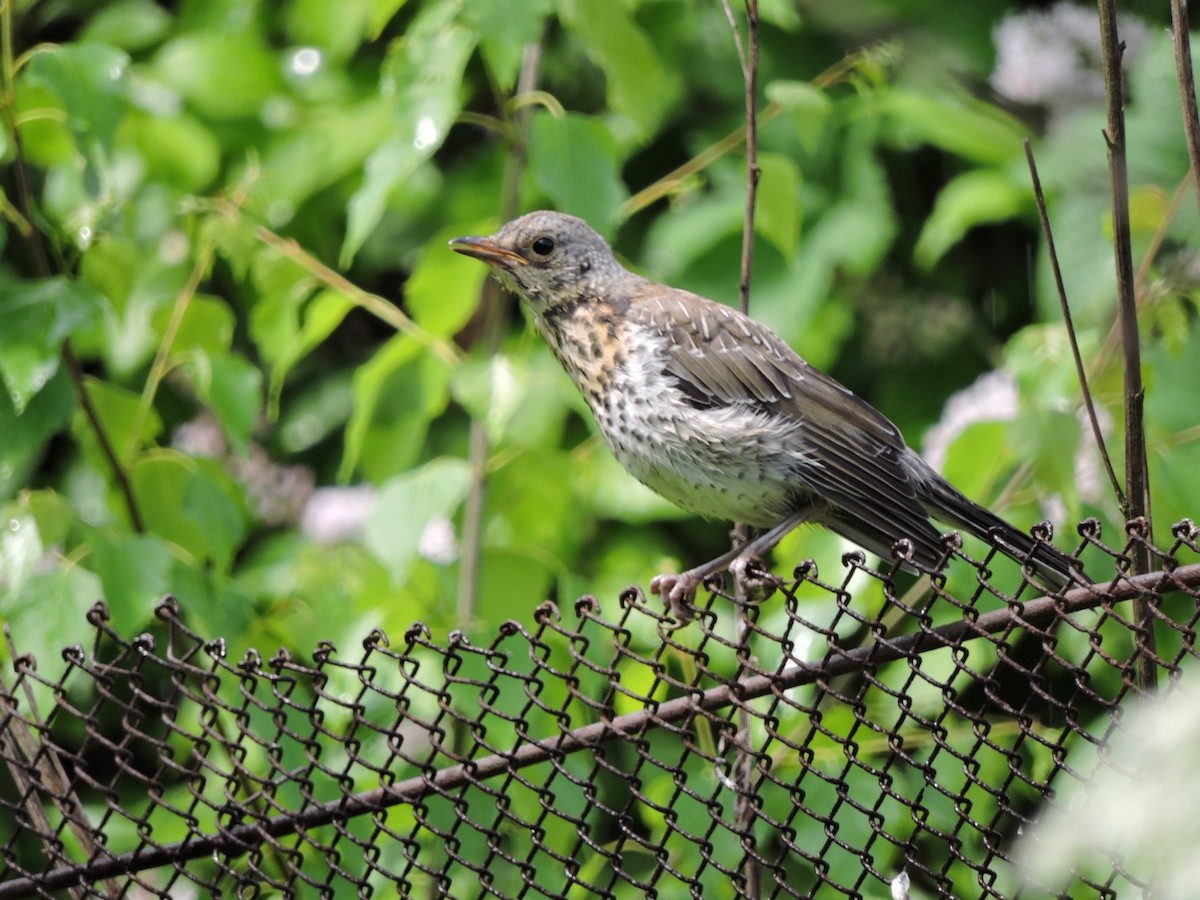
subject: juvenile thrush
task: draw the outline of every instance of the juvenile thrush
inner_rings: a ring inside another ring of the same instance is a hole
[[[961,494],[907,446],[894,423],[832,378],[809,365],[769,328],[733,309],[693,293],[658,284],[623,268],[604,239],[580,218],[542,210],[514,220],[489,237],[459,237],[449,242],[454,250],[487,263],[502,283],[525,301],[540,332],[589,405],[606,443],[627,472],[684,510],[768,529],[760,537],[682,575],[659,575],[650,585],[677,612],[683,612],[704,577],[731,564],[740,568],[802,522],[815,521],[886,559],[899,539],[908,539],[915,563],[935,568],[944,555],[942,540],[929,518],[957,525],[1061,585],[1081,576],[1073,559],[1023,533]]]

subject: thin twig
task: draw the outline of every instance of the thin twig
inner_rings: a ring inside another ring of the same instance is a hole
[[[1200,113],[1197,108],[1197,101],[1190,45],[1189,20],[1186,0],[1171,0],[1172,22],[1172,40],[1176,64],[1185,136],[1193,175],[1200,175]],[[1200,179],[1194,178],[1198,205],[1200,205]]]
[[[1023,143],[1029,168],[1040,221],[1047,248],[1065,325],[1084,403],[1097,447],[1115,495],[1122,508],[1126,507],[1127,501],[1115,471],[1105,443],[1089,384],[1085,365],[1081,354],[1049,220],[1043,191],[1030,142],[1027,138]]]
[[[1140,350],[1130,228],[1122,66],[1123,47],[1119,40],[1114,0],[1098,0],[1103,67],[1106,89],[1107,123],[1106,133],[1111,183],[1114,249],[1124,362],[1125,441],[1126,461],[1126,504],[1124,511],[1126,521],[1144,520],[1148,538],[1134,549],[1134,572],[1140,574],[1150,570],[1151,513],[1144,422],[1144,389],[1141,376]],[[1156,685],[1154,614],[1147,600],[1135,601],[1135,617],[1140,631],[1138,666],[1139,686],[1145,691],[1152,691]]]
[[[1180,183],[1149,241],[1145,252],[1135,275],[1135,290],[1139,307],[1145,303],[1144,288],[1148,274],[1165,240],[1170,224],[1175,218],[1184,196],[1191,184],[1191,170]],[[1105,372],[1120,343],[1121,323],[1119,317],[1115,317],[1102,345],[1087,365],[1087,378],[1093,381]],[[1016,493],[1024,488],[1033,472],[1033,467],[1026,461],[1009,477],[994,504],[1000,508],[1006,507]]]
[[[452,365],[459,361],[461,354],[452,344],[426,331],[391,302],[356,285],[340,273],[334,270],[306,251],[293,239],[284,237],[259,224],[255,229],[256,235],[261,242],[274,248],[302,267],[320,282],[345,296],[351,302],[393,327],[397,331],[411,337],[434,352],[445,362]]]
[[[751,66],[746,54],[739,27],[734,12],[728,0],[721,0],[721,5],[734,36],[734,43],[743,75],[744,82],[749,83],[751,76]]]
[[[747,138],[747,125],[743,124],[703,150],[694,157],[636,193],[623,203],[619,212],[623,220],[676,190],[678,186],[742,144]],[[823,91],[845,79],[868,55],[870,51],[863,51],[845,57],[824,71],[812,81],[813,86]],[[772,100],[757,115],[757,125],[764,126],[775,120],[786,108],[781,104]]]
[[[210,236],[205,238],[195,257],[192,269],[185,284],[176,297],[169,320],[161,338],[140,396],[133,425],[129,434],[129,446],[123,448],[124,453],[131,459],[143,437],[143,432],[158,390],[168,371],[171,353],[189,307],[212,263],[214,252],[214,240]]]
[[[761,174],[757,159],[757,85],[759,42],[758,0],[745,0],[748,24],[748,64],[745,69],[747,181],[747,191],[743,237],[741,272],[739,287],[740,306],[743,314],[749,311],[754,239],[754,222],[758,184]]]
[[[491,448],[486,423],[482,417],[473,417],[470,426],[468,456],[471,481],[464,507],[456,616],[460,629],[472,625],[477,603],[482,563],[485,513],[487,464]],[[506,104],[513,119],[509,130],[513,140],[503,180],[500,213],[503,222],[516,216],[520,182],[527,160],[527,143],[533,105],[523,103],[515,106]],[[509,305],[494,278],[484,280],[480,302],[483,312],[483,350],[490,360],[498,352],[509,321]],[[541,43],[536,41],[525,46],[516,89],[517,97],[535,96],[541,60]]]

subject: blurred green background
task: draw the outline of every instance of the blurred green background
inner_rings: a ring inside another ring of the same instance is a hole
[[[617,592],[662,570],[702,561],[727,545],[727,525],[682,515],[623,475],[598,439],[583,404],[510,300],[497,297],[499,336],[491,342],[481,304],[485,268],[446,250],[449,236],[492,231],[510,210],[551,207],[588,217],[630,265],[657,279],[736,303],[744,197],[744,147],[731,136],[744,124],[743,84],[730,25],[716,0],[197,0],[173,4],[60,2],[5,5],[3,234],[0,264],[0,615],[20,648],[48,661],[85,631],[84,611],[103,596],[121,633],[145,628],[160,596],[174,592],[196,630],[228,640],[231,654],[286,645],[306,654],[320,637],[351,645],[375,625],[398,633],[414,622],[490,636],[505,618],[527,619],[538,602],[594,593],[615,616]],[[1082,344],[1120,471],[1120,367],[1113,340],[1114,284],[1095,9],[988,1],[762,2],[760,188],[752,309],[800,351],[887,413],[967,493],[1024,527],[1050,517],[1071,550],[1078,518],[1095,514],[1119,546],[1119,514],[1081,421],[1079,395],[1036,218],[1021,139],[1033,139]],[[1171,52],[1160,3],[1125,3],[1134,248],[1142,309],[1155,515],[1158,530],[1200,508],[1196,289],[1198,215],[1189,189]],[[478,586],[470,616],[460,613],[473,420],[487,440]],[[780,548],[784,569],[810,555],[835,582],[845,544],[820,530],[801,529]],[[80,366],[75,378],[61,348],[67,339]]]
[[[63,646],[90,635],[83,613],[102,597],[122,635],[153,629],[155,602],[175,593],[193,630],[225,640],[234,661],[252,647],[309,655],[320,639],[351,650],[376,626],[397,634],[422,621],[440,643],[457,627],[486,644],[506,618],[528,623],[540,602],[595,594],[605,618],[617,619],[619,590],[725,550],[728,524],[681,515],[619,471],[568,381],[512,302],[484,287],[485,267],[448,251],[450,236],[489,232],[514,212],[551,207],[586,217],[644,275],[736,303],[745,190],[743,83],[730,24],[717,0],[194,0],[176,3],[55,1],[2,5],[0,298],[0,620],[52,678]],[[1023,527],[1050,517],[1062,548],[1076,547],[1075,521],[1096,515],[1110,544],[1123,544],[1121,518],[1080,415],[1080,396],[1034,206],[1022,138],[1036,151],[1067,286],[1110,448],[1121,471],[1122,415],[1103,107],[1094,7],[953,0],[762,2],[760,181],[752,313],[889,416],[964,491]],[[1177,519],[1200,511],[1198,213],[1190,181],[1164,4],[1126,3],[1130,187],[1145,369],[1154,515],[1160,545]],[[809,556],[838,584],[844,541],[804,528],[780,546],[781,572]],[[659,632],[634,618],[631,647],[652,657]],[[1063,634],[1062,654],[1088,653],[1086,633]],[[630,683],[662,686],[654,673],[630,666]],[[1000,753],[979,778],[1011,778]],[[883,596],[875,583],[863,592],[864,613]],[[974,573],[965,568],[950,580],[970,593]],[[478,546],[478,582],[463,573]],[[1058,766],[1042,745],[1033,766]],[[483,478],[481,515],[467,512]],[[878,791],[859,771],[853,790]]]
[[[736,303],[745,189],[743,82],[730,26],[718,0],[189,0],[174,4],[57,0],[0,6],[0,176],[0,620],[48,679],[63,669],[62,646],[92,638],[84,613],[103,597],[121,635],[155,631],[154,604],[172,592],[195,632],[225,639],[229,660],[286,646],[304,659],[323,638],[353,656],[374,626],[398,636],[419,620],[442,645],[455,627],[488,645],[508,618],[528,623],[539,603],[594,594],[607,621],[619,619],[621,590],[725,549],[728,525],[684,516],[625,476],[598,439],[584,405],[512,301],[484,287],[485,268],[446,249],[448,237],[492,231],[508,215],[546,206],[588,217],[631,266],[659,280]],[[762,2],[760,182],[752,313],[888,415],[965,492],[1023,527],[1051,518],[1061,547],[1075,549],[1075,521],[1096,515],[1110,544],[1123,544],[1121,518],[1091,443],[1036,215],[1021,140],[1032,139],[1106,437],[1121,472],[1122,413],[1103,111],[1095,7],[952,0]],[[1198,231],[1163,3],[1124,2],[1133,237],[1141,314],[1155,526],[1162,545],[1174,520],[1200,511]],[[880,797],[874,772],[844,765],[859,719],[829,703],[810,765],[830,773],[805,781],[810,807],[837,810],[844,840],[875,833],[841,796]],[[1042,796],[1012,777],[1016,761],[1047,779],[1062,763],[1053,726],[1039,742],[1002,723],[971,774],[1033,808]],[[927,767],[896,766],[912,789],[963,779],[962,761],[910,720],[904,750]],[[800,529],[778,551],[781,572],[812,556],[826,581],[841,584],[846,543],[818,529]],[[624,661],[618,712],[666,692],[660,669]],[[921,710],[945,710],[942,690],[899,665],[882,674]],[[628,618],[631,652],[660,661],[661,638],[647,617]],[[821,624],[837,615],[829,592],[801,591],[801,615]],[[1087,632],[1062,628],[1057,652],[1070,659],[1096,658]],[[992,791],[972,788],[973,821],[996,823],[1006,814]],[[931,820],[958,836],[962,812],[933,790]],[[833,853],[829,878],[861,884],[860,859]],[[763,630],[794,635],[777,599],[761,609]],[[879,583],[857,578],[856,609],[878,613]],[[1106,623],[1106,653],[1132,652],[1129,630]],[[892,697],[874,691],[869,721],[897,721]],[[533,719],[530,734],[554,734],[560,723],[510,696]],[[961,837],[966,858],[993,858],[979,830]],[[644,772],[647,796],[674,789],[669,771]],[[960,672],[946,653],[921,660],[949,682]],[[888,808],[888,834],[912,832],[909,810]],[[1106,669],[1092,689],[1119,696],[1120,673]],[[691,756],[686,777],[712,785],[712,768]],[[133,827],[117,822],[113,850],[137,846]],[[596,668],[577,689],[586,697],[609,690]],[[1094,579],[1113,575],[1113,560],[1089,550]],[[951,591],[979,587],[964,565],[950,574]],[[823,842],[822,823],[796,818],[803,839]],[[1096,734],[1108,732],[1106,711],[1080,711]],[[973,872],[954,870],[961,897],[978,891]],[[976,672],[997,656],[990,645],[970,648]],[[440,674],[441,657],[414,651],[414,664]],[[182,839],[181,824],[162,820],[156,840]],[[780,770],[802,778],[797,755],[780,751]],[[782,790],[771,798],[790,822],[796,800]],[[814,734],[799,712],[778,733]],[[382,722],[397,714],[382,694],[371,699]],[[720,653],[708,671],[736,672],[737,660]],[[380,733],[363,758],[391,758]],[[534,821],[542,798],[513,794]],[[577,648],[551,636],[552,652],[571,659]],[[182,781],[164,794],[188,807]],[[146,801],[139,783],[120,802]],[[903,864],[891,846],[878,865]],[[797,891],[815,882],[797,867]],[[259,747],[246,766],[268,765]]]

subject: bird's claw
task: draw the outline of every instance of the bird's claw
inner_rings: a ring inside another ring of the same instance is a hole
[[[736,558],[729,566],[729,570],[733,577],[736,592],[741,601],[756,605],[770,598],[782,584],[781,580],[766,568],[759,557],[752,555],[744,555]]]
[[[701,580],[691,573],[675,574],[664,573],[656,576],[650,580],[650,593],[663,597],[667,612],[681,624],[685,624],[693,620],[695,610],[694,601],[696,592]]]

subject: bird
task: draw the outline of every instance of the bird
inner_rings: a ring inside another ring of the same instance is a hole
[[[658,575],[649,586],[683,617],[707,576],[729,567],[737,574],[801,523],[817,523],[887,560],[904,539],[914,566],[933,571],[945,559],[945,540],[930,519],[959,527],[1041,574],[1057,588],[1085,580],[1077,561],[1042,540],[1035,540],[958,491],[907,445],[899,429],[881,412],[805,360],[767,326],[733,308],[691,292],[658,283],[624,268],[605,239],[581,218],[542,209],[514,219],[490,235],[452,238],[450,249],[486,263],[501,283],[524,302],[538,331],[583,396],[608,447],[628,473],[678,507],[701,516],[743,523],[761,531],[758,537],[686,572]]]

